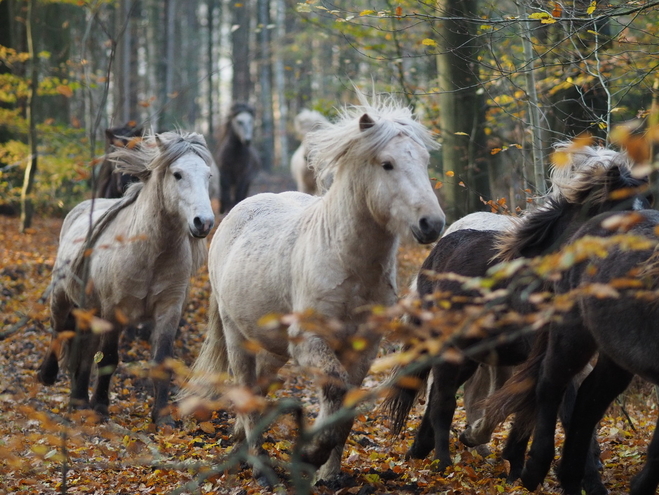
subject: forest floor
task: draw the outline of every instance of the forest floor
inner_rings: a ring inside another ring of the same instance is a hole
[[[92,414],[67,412],[69,379],[61,373],[59,381],[48,389],[35,381],[36,369],[50,341],[47,305],[39,301],[49,282],[62,219],[37,218],[28,233],[18,234],[18,218],[0,218],[0,493],[83,493],[87,494],[206,493],[242,495],[270,492],[253,481],[248,468],[211,477],[195,488],[188,484],[198,473],[222,460],[232,450],[229,433],[234,420],[232,413],[214,413],[211,418],[201,421],[182,417],[177,428],[165,427],[157,430],[149,420],[151,388],[145,373],[149,366],[149,343],[133,332],[122,337],[121,362],[112,382],[110,420],[98,423]],[[361,409],[345,449],[342,467],[350,482],[336,493],[367,495],[372,493],[461,494],[527,493],[518,485],[505,485],[506,464],[500,457],[506,430],[499,430],[489,446],[492,454],[485,456],[460,444],[454,434],[451,443],[455,466],[440,474],[430,460],[405,460],[404,455],[410,445],[424,408],[418,404],[400,438],[390,436],[388,419],[377,406]],[[656,418],[657,401],[652,388],[639,382],[624,396],[624,410],[620,403],[613,406],[602,423],[600,433],[605,483],[613,494],[627,492],[631,476],[640,470]],[[176,343],[176,357],[189,366],[197,355],[204,335],[209,284],[205,267],[194,277],[179,336]],[[316,392],[304,371],[288,364],[282,371],[283,387],[270,397],[274,400],[287,396],[301,399],[310,419],[317,413]],[[292,419],[285,418],[269,428],[263,447],[276,459],[287,460],[295,434]],[[403,247],[399,254],[401,282],[413,276],[429,251],[429,247]],[[458,408],[453,430],[458,433],[466,426],[462,406]],[[559,493],[553,473],[542,487],[542,493]],[[363,386],[369,389],[385,380],[385,374],[369,375]],[[315,494],[335,493],[328,487],[316,486]],[[294,491],[285,483],[275,489],[279,494]]]

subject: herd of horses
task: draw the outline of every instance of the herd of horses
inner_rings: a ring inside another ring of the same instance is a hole
[[[443,234],[446,219],[428,178],[429,151],[437,147],[432,134],[406,108],[390,97],[367,98],[358,92],[359,103],[345,108],[333,122],[310,112],[298,119],[303,139],[291,166],[302,192],[266,193],[245,197],[259,164],[251,143],[255,113],[248,105],[234,104],[214,161],[201,134],[170,132],[145,136],[135,127],[109,130],[107,160],[98,175],[97,197],[73,208],[63,223],[50,292],[53,339],[36,375],[43,384],[53,384],[62,362],[71,376],[70,405],[108,414],[110,379],[119,362],[118,341],[126,324],[153,320],[152,358],[159,371],[152,374],[155,393],[151,419],[159,424],[172,422],[169,405],[171,372],[168,367],[191,276],[207,261],[211,287],[206,336],[188,382],[176,398],[216,396],[219,374],[230,373],[235,383],[264,396],[276,372],[291,359],[317,375],[320,411],[316,422],[338,417],[331,428],[321,429],[301,455],[323,480],[339,474],[342,452],[352,426],[351,418],[337,415],[350,391],[360,386],[378,352],[382,334],[368,324],[368,307],[391,306],[397,302],[396,257],[401,240],[435,244],[413,283],[420,306],[411,312],[411,327],[418,330],[405,345],[418,366],[392,374],[384,407],[391,415],[393,432],[400,432],[425,381],[432,374],[428,404],[408,457],[425,458],[432,450],[441,470],[452,464],[449,439],[458,390],[464,383],[468,428],[459,438],[470,446],[488,443],[494,429],[511,415],[515,416],[502,456],[510,461],[509,481],[519,479],[531,491],[544,481],[554,457],[554,435],[559,415],[567,434],[557,478],[567,494],[605,494],[595,428],[609,405],[636,375],[659,385],[657,278],[659,271],[659,212],[652,210],[647,177],[636,177],[627,154],[603,148],[560,142],[554,151],[564,157],[551,173],[551,189],[542,205],[518,217],[479,212],[458,220]],[[655,430],[644,467],[631,483],[632,495],[655,493],[659,480],[659,435]],[[259,453],[262,441],[255,432],[262,413],[258,410],[238,410],[234,436]],[[262,325],[264,315],[315,314],[327,324],[311,327],[296,317],[287,325]],[[208,249],[205,239],[214,227],[213,191],[220,195],[222,217]],[[91,400],[88,391],[95,362],[97,378]]]

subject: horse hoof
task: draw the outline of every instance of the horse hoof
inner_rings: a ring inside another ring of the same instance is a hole
[[[432,463],[430,468],[439,473],[443,472],[448,468],[453,466],[452,462],[450,461],[435,459]]]
[[[432,449],[425,449],[418,447],[415,442],[406,453],[405,458],[406,460],[415,459],[425,459],[428,455]]]
[[[321,487],[326,487],[333,492],[336,492],[345,488],[351,488],[357,486],[357,482],[355,478],[351,475],[346,473],[341,472],[328,478],[319,480],[314,486]]]
[[[46,386],[53,385],[57,380],[59,368],[59,364],[57,358],[53,355],[48,355],[44,360],[38,370],[37,375],[37,380],[42,384]]]
[[[520,477],[522,484],[527,490],[531,491],[535,491],[539,486],[542,480],[537,478],[539,477],[534,473],[530,473],[528,469],[525,468],[522,472]]]
[[[102,417],[100,418],[108,418],[109,416],[109,405],[107,404],[92,401],[90,405],[90,408],[94,411]]]
[[[168,427],[175,428],[180,425],[173,419],[173,417],[169,414],[156,417],[152,417],[152,422],[159,428]]]

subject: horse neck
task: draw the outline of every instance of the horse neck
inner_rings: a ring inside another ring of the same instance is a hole
[[[323,209],[322,222],[322,228],[332,248],[347,254],[344,264],[351,264],[348,260],[349,255],[352,264],[358,265],[378,263],[383,266],[395,264],[395,255],[398,245],[398,237],[379,224],[370,211],[367,204],[365,191],[361,190],[346,178],[335,178],[334,184],[325,195],[320,203]]]
[[[163,246],[173,247],[178,245],[183,238],[188,237],[187,232],[179,227],[181,220],[175,216],[170,215],[163,207],[164,201],[162,188],[157,177],[152,177],[145,184],[131,211],[132,215],[132,228],[137,236],[144,234],[153,240]]]
[[[590,206],[582,204],[567,204],[558,218],[547,228],[547,232],[542,242],[530,246],[521,250],[520,254],[525,257],[531,257],[543,255],[555,252],[568,242],[575,232],[589,219],[600,213],[600,209],[594,206]]]

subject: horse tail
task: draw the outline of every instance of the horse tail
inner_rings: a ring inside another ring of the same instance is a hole
[[[228,371],[229,367],[226,341],[217,301],[215,296],[211,294],[208,313],[207,333],[198,356],[192,368],[192,377],[177,395],[178,402],[190,396],[213,398],[216,394],[217,375]]]
[[[549,329],[539,329],[534,344],[528,359],[523,364],[519,366],[514,375],[498,390],[484,400],[485,415],[492,424],[501,424],[512,414],[516,414],[516,422],[522,425],[527,429],[524,433],[530,435],[534,427],[536,408],[536,386],[542,368],[542,364],[547,351],[549,339]]]
[[[394,379],[390,387],[389,392],[382,405],[383,409],[391,417],[391,430],[394,435],[400,434],[406,422],[410,412],[417,398],[425,387],[431,368],[428,366],[423,369]]]

